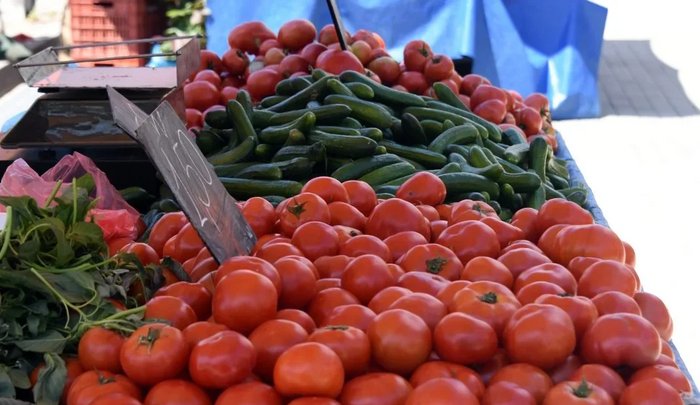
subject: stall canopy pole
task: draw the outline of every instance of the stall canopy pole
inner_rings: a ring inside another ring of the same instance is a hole
[[[340,46],[342,50],[347,50],[348,48],[343,35],[345,31],[344,26],[341,19],[336,2],[336,0],[326,0],[331,16],[338,38]]]

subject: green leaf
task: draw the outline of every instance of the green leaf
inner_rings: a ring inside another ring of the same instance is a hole
[[[96,223],[78,222],[71,226],[68,232],[68,237],[72,242],[83,245],[87,245],[98,246],[104,243],[104,235],[101,228]]]
[[[61,353],[68,339],[55,330],[52,330],[38,338],[32,339],[28,339],[16,342],[15,345],[24,351],[42,353]]]
[[[67,371],[65,363],[59,355],[51,353],[44,354],[44,361],[46,365],[39,373],[37,382],[33,389],[34,399],[37,405],[55,405],[59,402],[65,383],[67,376]]]
[[[41,242],[39,237],[37,233],[33,233],[25,242],[18,247],[18,255],[19,259],[26,261],[32,262],[36,261],[36,257],[41,250]]]
[[[13,384],[9,374],[6,367],[0,365],[0,398],[15,398],[16,392]]]
[[[9,368],[8,373],[12,382],[15,387],[22,389],[31,389],[31,383],[29,377],[26,372],[18,368]]]
[[[85,189],[90,195],[95,189],[95,183],[93,177],[88,173],[86,173],[86,174],[76,179],[76,184],[78,188],[80,188]]]
[[[49,314],[49,311],[47,303],[45,300],[38,300],[40,301],[35,301],[28,304],[26,307],[28,309],[33,313],[38,315],[45,316]]]
[[[88,301],[94,296],[94,280],[90,274],[86,272],[75,271],[57,274],[45,272],[40,275],[67,301],[71,303],[83,303]]]

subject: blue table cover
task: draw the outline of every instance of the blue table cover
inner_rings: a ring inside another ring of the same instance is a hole
[[[594,117],[600,114],[597,86],[597,74],[607,9],[585,0],[337,0],[340,14],[347,30],[353,32],[362,28],[377,32],[385,39],[390,55],[401,61],[403,46],[412,39],[423,39],[430,43],[435,52],[446,54],[454,58],[469,56],[474,59],[473,72],[484,75],[496,85],[517,90],[525,95],[536,91],[548,94],[555,119]],[[228,50],[227,35],[234,26],[244,21],[261,20],[276,32],[285,21],[297,18],[307,18],[319,27],[332,22],[324,0],[260,0],[253,2],[222,0],[207,0],[211,13],[206,22],[208,48],[220,54]]]

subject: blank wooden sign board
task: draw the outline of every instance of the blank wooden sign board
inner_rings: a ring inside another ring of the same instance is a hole
[[[172,191],[184,212],[212,253],[213,257],[220,263],[233,256],[249,254],[256,241],[255,235],[239,209],[235,200],[228,193],[189,134],[187,129],[169,102],[163,102],[149,116],[113,88],[108,86],[107,90],[116,124],[142,145]]]

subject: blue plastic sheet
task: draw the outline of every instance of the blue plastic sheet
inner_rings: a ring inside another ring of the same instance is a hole
[[[361,28],[377,32],[385,39],[391,55],[400,60],[402,56],[402,48],[409,40],[420,38],[430,43],[435,52],[446,54],[454,58],[469,56],[474,59],[473,71],[489,78],[494,84],[528,94],[537,91],[549,95],[554,119],[594,117],[600,114],[597,86],[597,74],[607,9],[584,0],[337,0],[340,13],[346,27],[351,33]],[[208,47],[221,55],[227,48],[227,34],[236,25],[244,21],[259,20],[265,22],[274,32],[286,21],[296,18],[308,18],[318,27],[331,23],[325,0],[260,0],[253,2],[222,0],[208,0],[208,7],[213,11],[207,21]]]

